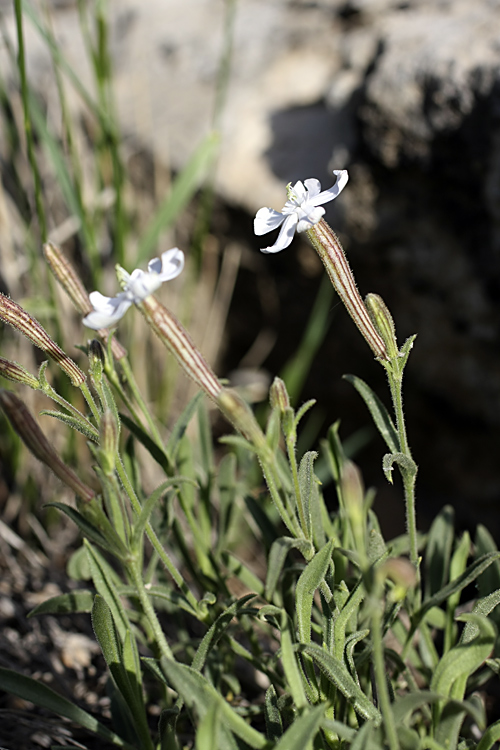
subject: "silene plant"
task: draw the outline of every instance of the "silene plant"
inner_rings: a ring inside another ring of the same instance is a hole
[[[28,386],[51,399],[57,408],[43,412],[86,437],[96,478],[89,487],[51,445],[20,395],[11,389],[0,392],[0,405],[24,444],[75,494],[75,504],[51,503],[80,527],[83,543],[70,559],[72,583],[68,591],[37,606],[30,615],[88,613],[106,665],[111,710],[98,717],[74,697],[60,695],[42,681],[1,667],[1,688],[86,729],[89,748],[115,746],[132,750],[245,750],[318,750],[322,749],[489,750],[500,738],[500,721],[486,711],[489,687],[500,669],[497,647],[498,605],[500,601],[500,556],[490,535],[480,526],[473,542],[468,532],[456,537],[450,507],[440,512],[427,535],[418,533],[415,510],[417,466],[409,447],[402,400],[403,373],[416,337],[399,346],[391,313],[377,293],[362,298],[338,237],[324,220],[324,204],[335,199],[348,183],[347,170],[335,171],[335,184],[324,192],[316,178],[290,185],[282,212],[262,207],[254,218],[256,236],[280,229],[275,243],[262,249],[265,254],[286,250],[296,233],[306,233],[345,308],[387,376],[391,409],[358,376],[345,376],[362,397],[386,446],[381,469],[390,483],[398,470],[406,516],[406,534],[385,541],[359,470],[344,450],[336,422],[318,448],[298,455],[297,440],[301,421],[315,401],[293,407],[284,381],[276,377],[270,389],[267,421],[257,417],[240,393],[219,379],[178,319],[153,294],[163,283],[175,279],[184,268],[184,253],[175,247],[130,274],[117,265],[119,292],[113,297],[87,292],[73,267],[56,244],[44,245],[45,259],[94,336],[84,348],[89,363],[86,373],[58,345],[36,319],[10,298],[0,296],[0,319],[30,339],[48,357],[35,376],[18,363],[0,357],[0,373],[17,387]],[[122,317],[133,305],[199,390],[165,436],[140,392],[125,348],[113,334]],[[143,489],[134,448],[139,443],[163,473],[163,480],[149,496]],[[85,409],[79,409],[48,382],[49,360],[55,363],[81,392]],[[215,451],[206,403],[218,409],[234,429]],[[335,485],[339,507],[328,509],[321,490],[330,482]],[[252,550],[260,565],[253,567],[243,549]]]

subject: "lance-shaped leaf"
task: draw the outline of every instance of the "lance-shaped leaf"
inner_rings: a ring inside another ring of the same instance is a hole
[[[400,449],[399,439],[397,431],[391,418],[385,406],[379,398],[363,380],[353,375],[347,374],[342,377],[352,384],[361,396],[369,410],[373,420],[381,435],[385,441],[391,453],[398,453]]]
[[[209,709],[216,705],[221,717],[221,722],[227,730],[233,733],[249,746],[258,750],[266,748],[268,743],[263,735],[248,724],[243,717],[236,713],[225,699],[208,681],[204,676],[190,667],[170,660],[164,659],[161,664],[169,682],[184,700],[188,707],[196,709],[202,719]]]
[[[394,463],[398,464],[402,473],[406,473],[411,476],[415,476],[417,472],[417,466],[413,460],[407,455],[397,451],[396,453],[384,454],[382,468],[388,482],[392,484],[393,483],[392,472]]]
[[[130,631],[126,630],[123,642],[119,637],[111,611],[102,596],[96,595],[92,612],[92,625],[106,662],[115,683],[130,711],[136,731],[142,747],[149,750],[155,750],[150,735],[143,698],[140,668],[136,645]]]
[[[91,591],[82,589],[73,591],[68,593],[52,597],[38,605],[28,613],[27,618],[44,614],[60,614],[83,613],[90,613],[92,609],[94,599],[94,595]]]
[[[333,539],[319,551],[307,565],[301,575],[297,583],[296,590],[296,607],[297,623],[299,638],[302,643],[309,643],[311,639],[311,624],[313,597],[315,592],[324,579],[329,567],[333,550]]]
[[[308,750],[313,747],[312,742],[319,729],[328,704],[321,704],[307,709],[294,721],[274,747],[274,750]]]
[[[125,639],[126,634],[130,627],[127,616],[119,595],[115,579],[116,574],[107,562],[93,546],[86,539],[84,543],[86,547],[93,582],[97,591],[111,611],[112,617],[122,643]]]
[[[311,643],[307,645],[301,645],[299,648],[301,653],[305,653],[311,657],[328,680],[338,688],[338,689],[351,704],[358,715],[367,720],[373,720],[377,727],[381,722],[382,718],[380,712],[358,686],[341,661],[316,644]]]
[[[298,549],[307,559],[310,555],[313,549],[311,543],[305,540],[291,537],[281,537],[273,543],[269,554],[266,584],[266,599],[271,600],[273,596],[287,556],[288,552],[294,548]]]

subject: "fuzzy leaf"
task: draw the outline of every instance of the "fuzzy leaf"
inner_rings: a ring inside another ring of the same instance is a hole
[[[308,539],[311,537],[311,511],[312,497],[316,483],[313,467],[314,462],[318,455],[316,451],[308,451],[303,457],[300,462],[298,475],[300,496],[302,501],[306,524],[306,529],[303,530]]]
[[[311,639],[311,630],[312,608],[314,593],[324,579],[329,567],[333,550],[334,540],[331,540],[317,553],[307,565],[298,580],[295,593],[296,599],[296,607],[297,623],[299,638],[302,643],[309,643]]]
[[[279,537],[272,545],[269,555],[265,595],[267,600],[272,600],[282,570],[288,553],[293,548],[299,549],[304,556],[308,555],[311,551],[312,547],[311,543],[301,539],[297,539],[290,537]]]
[[[146,449],[154,460],[160,465],[167,475],[171,473],[171,462],[167,453],[160,447],[156,443],[146,432],[143,428],[134,421],[126,414],[120,413],[120,419],[123,425],[125,425],[132,434]]]
[[[29,612],[27,618],[44,614],[90,613],[93,605],[94,595],[92,591],[83,589],[73,591],[70,593],[55,596],[41,603]]]
[[[438,514],[434,520],[429,531],[426,552],[426,588],[425,599],[429,598],[443,587],[447,583],[451,554],[455,535],[454,526],[454,509],[450,506],[445,506]]]
[[[202,719],[207,712],[215,704],[220,714],[222,724],[252,748],[263,749],[267,746],[267,741],[261,733],[254,729],[238,714],[234,711],[224,697],[209,683],[207,679],[198,672],[190,667],[165,658],[162,662],[162,667],[170,683],[184,700],[190,708],[195,708]]]
[[[395,454],[399,452],[400,448],[398,433],[390,416],[386,408],[380,399],[364,381],[356,376],[347,374],[342,377],[352,384],[361,396],[369,410],[373,420],[381,435],[385,441],[391,453]]]
[[[114,580],[115,574],[113,570],[96,549],[85,539],[85,544],[89,561],[93,582],[97,591],[111,611],[114,624],[116,627],[122,643],[124,641],[126,633],[129,628],[129,623]]]
[[[283,724],[281,714],[278,705],[278,698],[274,687],[272,683],[266,692],[265,699],[265,713],[266,731],[269,742],[277,742],[283,734]]]
[[[414,461],[408,456],[399,452],[395,452],[397,453],[385,454],[383,458],[383,471],[389,483],[393,484],[392,474],[394,462],[398,464],[402,472],[405,472],[412,476],[416,475],[417,467]]]
[[[274,750],[308,750],[313,747],[312,742],[319,729],[328,704],[321,704],[310,708],[306,709],[288,728],[284,734],[274,747]]]
[[[86,420],[81,420],[75,417],[56,410],[42,410],[39,414],[50,416],[58,420],[71,428],[76,430],[95,443],[99,443],[99,435],[97,430]]]
[[[341,661],[327,652],[322,648],[316,644],[312,643],[304,646],[300,646],[300,652],[309,655],[314,661],[322,672],[331,683],[335,685],[338,689],[351,704],[356,712],[362,717],[367,720],[372,720],[377,726],[381,723],[382,719],[380,712],[358,686]]]

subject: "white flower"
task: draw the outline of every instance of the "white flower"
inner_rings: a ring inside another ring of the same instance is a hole
[[[334,170],[337,180],[335,184],[328,190],[321,192],[321,184],[317,179],[313,178],[298,182],[292,187],[288,188],[288,199],[281,213],[267,207],[259,209],[254,220],[254,231],[256,235],[263,235],[277,228],[282,225],[277,241],[273,246],[261,249],[265,253],[275,253],[287,247],[291,244],[295,231],[300,232],[307,231],[321,219],[325,212],[321,205],[337,197],[345,186],[348,180],[347,170]]]
[[[120,273],[123,284],[123,291],[115,297],[107,297],[96,291],[92,292],[89,297],[94,310],[83,319],[84,325],[95,330],[114,326],[121,318],[132,304],[140,302],[160,287],[163,282],[173,279],[182,272],[184,265],[184,253],[176,247],[161,254],[161,258],[155,258],[149,262],[147,273],[137,268],[130,275],[122,269]]]

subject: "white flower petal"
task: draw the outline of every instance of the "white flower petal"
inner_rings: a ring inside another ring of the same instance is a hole
[[[258,210],[254,220],[254,231],[256,235],[263,235],[275,229],[283,223],[284,217],[281,213],[269,208],[265,207]]]
[[[298,218],[296,212],[286,217],[281,228],[279,235],[274,245],[266,248],[261,249],[262,252],[267,253],[276,253],[287,247],[291,244],[296,228],[298,222]]]
[[[309,178],[304,181],[305,186],[308,192],[308,200],[315,197],[320,193],[321,189],[321,185],[320,181],[315,178]]]
[[[305,216],[302,217],[298,222],[297,228],[297,232],[300,233],[309,230],[313,226],[320,221],[326,210],[320,206],[321,207],[317,207],[309,208]]]
[[[94,308],[94,311],[88,314],[83,320],[84,325],[95,330],[113,326],[118,322],[128,309],[132,303],[127,297],[126,293],[121,293],[116,297],[111,298],[103,295],[96,291],[89,295],[90,301]]]
[[[161,275],[154,272],[145,272],[139,269],[135,269],[132,273],[129,281],[124,291],[128,298],[134,303],[141,301],[158,289],[162,283]]]
[[[300,203],[307,198],[307,191],[302,181],[297,181],[290,191],[289,198],[291,200],[295,203]]]
[[[313,205],[318,206],[332,200],[338,196],[348,182],[348,174],[347,170],[334,170],[334,174],[338,177],[336,183],[329,189],[320,193],[313,197],[311,201]]]
[[[176,247],[162,253],[161,258],[161,270],[160,274],[162,282],[171,280],[177,277],[183,271],[185,259],[184,254],[179,248]]]

